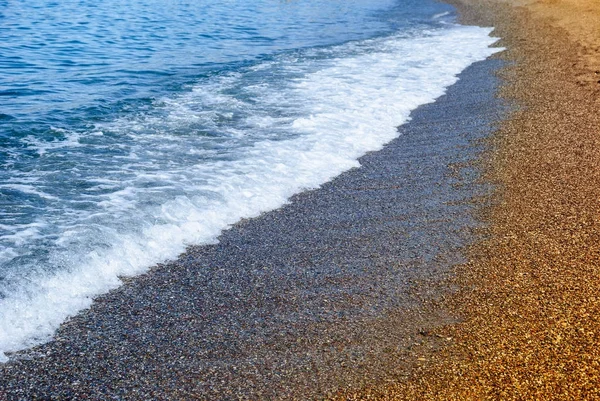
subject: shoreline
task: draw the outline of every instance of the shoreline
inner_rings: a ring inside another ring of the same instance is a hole
[[[448,0],[459,9],[464,23],[495,27],[505,47],[498,100],[491,75],[503,62],[496,57],[470,66],[444,97],[415,111],[412,121],[400,127],[404,134],[382,150],[360,158],[363,167],[348,171],[320,188],[294,196],[289,205],[254,219],[244,220],[222,234],[220,244],[192,248],[177,261],[163,265],[96,300],[93,307],[62,326],[54,342],[20,353],[22,358],[0,367],[0,399],[25,399],[37,396],[108,398],[201,399],[304,399],[308,398],[359,399],[600,399],[600,298],[597,294],[600,260],[600,94],[598,43],[589,37],[600,8],[592,2],[508,0]],[[504,120],[507,104],[519,106]],[[466,260],[457,258],[467,246]],[[404,205],[402,211],[389,205]]]
[[[410,122],[400,127],[401,135],[379,152],[370,153],[360,159],[362,167],[348,171],[313,191],[297,194],[285,207],[242,222],[221,234],[219,244],[191,248],[175,262],[158,266],[146,275],[128,280],[122,287],[96,299],[92,307],[61,326],[53,342],[19,353],[20,358],[0,367],[0,383],[10,397],[25,399],[38,396],[107,398],[111,396],[168,399],[197,397],[212,399],[264,398],[293,399],[320,398],[408,377],[421,358],[421,348],[442,348],[446,339],[433,337],[423,342],[424,333],[455,320],[446,311],[431,308],[431,303],[454,290],[437,285],[460,260],[460,250],[477,238],[479,227],[473,216],[472,197],[484,195],[489,188],[477,181],[478,171],[473,165],[503,107],[494,96],[497,83],[492,75],[502,62],[490,59],[471,65],[443,97],[414,111]]]

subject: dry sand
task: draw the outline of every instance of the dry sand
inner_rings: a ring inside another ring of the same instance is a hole
[[[464,318],[461,323],[444,327],[431,335],[447,339],[451,345],[437,352],[423,352],[420,365],[410,381],[348,395],[345,399],[500,399],[567,400],[600,399],[600,2],[596,0],[455,0],[465,22],[493,26],[507,48],[503,58],[516,62],[502,71],[505,84],[502,95],[520,107],[497,131],[485,160],[488,179],[497,184],[498,191],[492,196],[492,206],[482,206],[482,216],[490,223],[488,239],[470,249],[470,262],[457,268],[456,282],[462,290],[441,306]]]

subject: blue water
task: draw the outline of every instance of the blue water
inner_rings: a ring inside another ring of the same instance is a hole
[[[178,255],[186,245],[213,242],[221,230],[241,219],[281,206],[292,193],[315,187],[347,169],[357,166],[356,158],[368,151],[376,150],[396,135],[395,127],[406,121],[411,110],[440,96],[464,67],[493,53],[487,29],[454,25],[452,8],[430,0],[349,0],[161,1],[151,0],[113,1],[33,1],[0,3],[0,354],[45,341],[66,317],[88,306],[94,296],[120,285],[119,277],[143,273],[153,264]]]
[[[395,0],[265,1],[134,1],[125,2],[111,1],[98,2],[86,1],[31,1],[0,4],[0,37],[3,41],[1,62],[2,74],[1,91],[4,119],[15,118],[28,124],[25,128],[19,123],[18,132],[26,135],[33,129],[46,129],[48,124],[63,124],[69,127],[89,124],[90,117],[98,119],[121,111],[134,100],[139,102],[177,90],[186,82],[193,82],[204,75],[237,68],[242,64],[280,52],[309,47],[330,45],[389,33],[404,25],[414,23],[414,17],[427,20],[436,11],[442,12],[449,7],[425,1],[410,0],[397,4]]]

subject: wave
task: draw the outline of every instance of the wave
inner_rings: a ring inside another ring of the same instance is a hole
[[[2,255],[13,263],[29,265],[1,281],[0,288],[0,360],[6,361],[10,353],[48,341],[63,320],[90,306],[94,297],[122,285],[120,277],[142,274],[155,264],[179,256],[188,245],[214,243],[222,231],[243,218],[250,218],[283,205],[295,193],[316,187],[347,170],[359,166],[358,158],[368,152],[378,150],[398,135],[397,127],[408,121],[412,110],[441,96],[464,68],[502,49],[489,47],[495,42],[487,28],[448,25],[443,28],[284,53],[248,67],[211,76],[192,86],[183,94],[157,99],[150,107],[79,133],[60,132],[66,140],[41,144],[24,137],[28,145],[36,148],[40,160],[67,156],[78,163],[68,178],[80,186],[40,191],[33,186],[11,187],[52,202],[54,217],[42,216],[25,227],[33,241],[27,247],[11,242],[16,233],[0,226],[0,237],[7,246]],[[29,180],[43,185],[46,179],[57,179],[47,171]],[[57,230],[53,235],[44,232],[45,226]]]

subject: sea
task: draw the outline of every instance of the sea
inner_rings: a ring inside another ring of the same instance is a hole
[[[251,218],[284,205],[293,194],[317,187],[350,168],[359,167],[358,157],[381,148],[398,135],[397,127],[408,121],[412,110],[441,96],[464,68],[497,52],[490,28],[458,25],[453,7],[431,0],[34,0],[22,1],[0,0],[0,361],[5,362],[12,353],[49,341],[60,324],[92,304],[94,297],[121,286],[123,278],[142,274],[158,263],[177,258],[188,246],[214,243],[222,231],[244,218]]]

